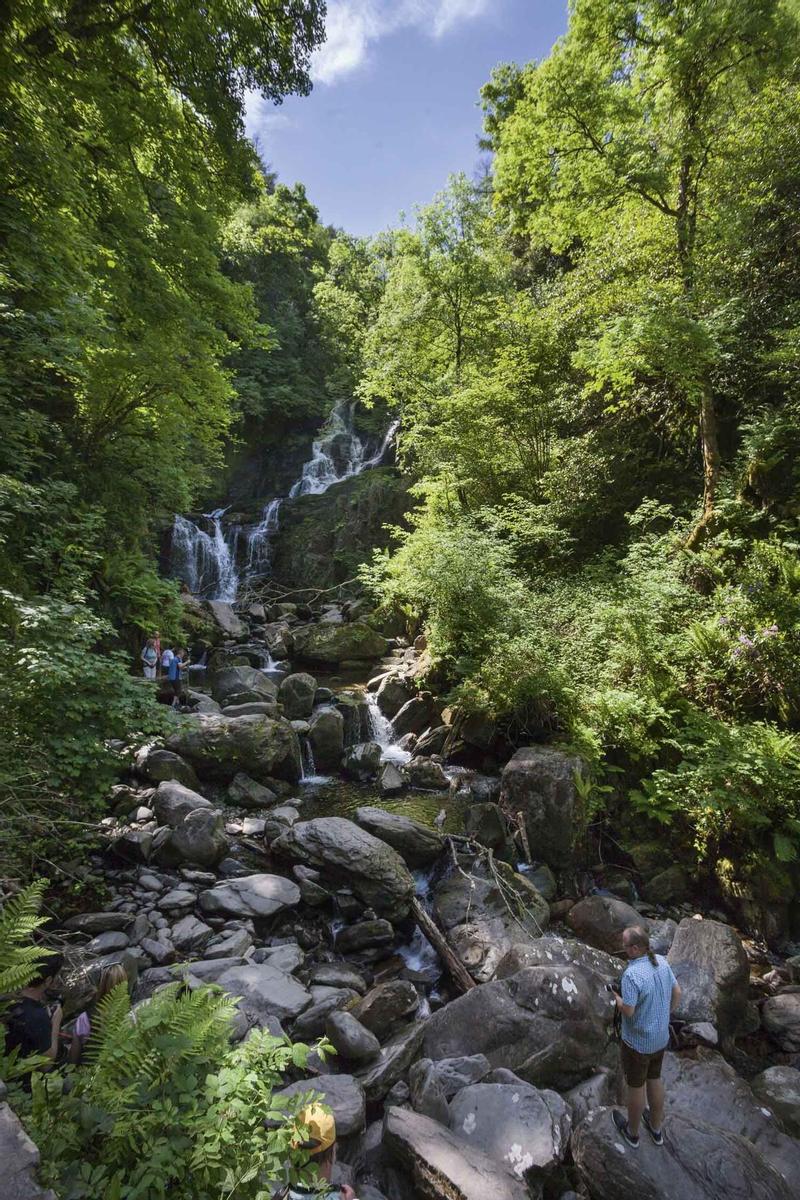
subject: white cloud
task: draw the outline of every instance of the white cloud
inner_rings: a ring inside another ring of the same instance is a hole
[[[247,92],[245,114],[245,128],[249,137],[254,138],[277,129],[284,129],[293,126],[293,120],[269,101],[264,99],[258,92]]]
[[[371,44],[403,28],[415,28],[437,39],[459,25],[483,15],[490,8],[490,0],[329,0],[326,25],[327,39],[313,57],[312,74],[315,81],[330,84],[355,70],[366,61]]]

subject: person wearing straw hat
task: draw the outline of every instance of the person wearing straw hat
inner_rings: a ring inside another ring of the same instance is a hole
[[[345,1184],[336,1189],[330,1182],[335,1164],[337,1144],[335,1120],[330,1110],[317,1102],[302,1109],[298,1115],[299,1122],[308,1129],[308,1137],[301,1148],[309,1151],[312,1163],[316,1166],[320,1178],[318,1183],[309,1187],[297,1184],[290,1185],[278,1195],[277,1200],[308,1200],[325,1197],[331,1200],[358,1200],[352,1188]]]

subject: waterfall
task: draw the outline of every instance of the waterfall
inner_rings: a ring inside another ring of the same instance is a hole
[[[185,517],[176,516],[173,529],[170,575],[184,581],[192,592],[209,599],[235,602],[239,581],[237,566],[239,540],[245,529],[231,525],[224,531],[221,521],[225,508],[205,515],[212,527],[211,534]],[[354,429],[355,401],[339,401],[332,410],[322,430],[312,445],[312,455],[288,493],[289,498],[323,494],[333,485],[381,464],[397,432],[399,419],[391,423],[379,447],[371,457],[366,457],[367,447]],[[279,530],[279,518],[283,498],[275,498],[265,506],[260,523],[246,532],[243,575],[245,580],[263,577],[269,573],[274,539]],[[392,761],[405,761],[391,755]]]
[[[219,509],[203,516],[211,523],[212,532],[208,533],[195,523],[179,515],[174,520],[172,540],[171,574],[185,582],[191,591],[206,598],[231,602],[235,599],[238,586],[238,575],[235,562],[235,547],[239,532],[238,527],[232,527],[227,540],[220,521],[226,510]]]
[[[366,693],[365,698],[371,727],[372,739],[382,748],[382,762],[390,762],[398,766],[405,764],[410,760],[411,756],[410,752],[402,749],[397,745],[394,731],[390,722],[381,711],[374,693]]]

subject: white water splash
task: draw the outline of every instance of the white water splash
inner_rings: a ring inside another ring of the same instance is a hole
[[[382,757],[382,762],[400,766],[408,762],[411,757],[410,752],[402,749],[396,744],[396,737],[390,722],[381,711],[374,693],[367,692],[365,697],[373,740],[381,747]]]

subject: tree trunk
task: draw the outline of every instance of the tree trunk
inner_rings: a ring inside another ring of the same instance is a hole
[[[700,437],[703,462],[703,510],[701,518],[688,537],[686,544],[689,549],[697,549],[712,531],[715,514],[716,495],[720,472],[720,457],[718,439],[718,423],[713,398],[709,390],[705,390],[701,399],[700,410]]]
[[[415,896],[411,902],[412,914],[418,926],[437,952],[456,986],[463,992],[470,990],[476,986],[475,982],[453,950],[445,936],[422,906]]]

